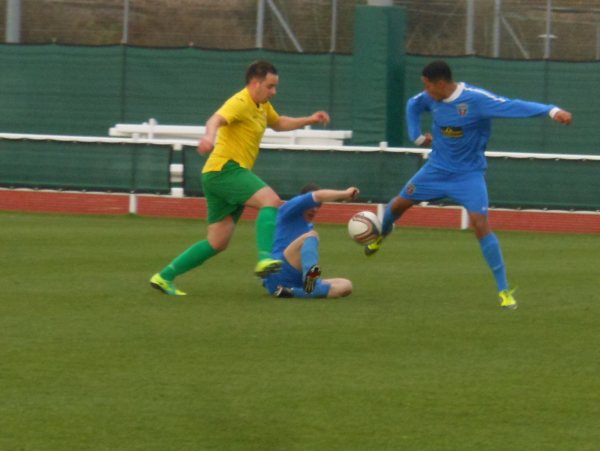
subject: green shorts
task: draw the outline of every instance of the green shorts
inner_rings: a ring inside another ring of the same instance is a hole
[[[231,160],[223,166],[221,171],[202,173],[202,183],[204,194],[207,200],[208,214],[208,223],[211,224],[219,222],[231,214],[236,224],[239,219],[244,209],[245,202],[253,196],[257,191],[268,185],[251,171],[242,167],[237,163]]]

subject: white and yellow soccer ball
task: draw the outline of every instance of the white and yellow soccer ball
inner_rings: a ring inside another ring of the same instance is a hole
[[[370,211],[362,211],[354,214],[350,219],[348,223],[348,231],[351,238],[357,243],[361,245],[367,245],[373,243],[381,233],[382,228],[381,223],[376,214]]]

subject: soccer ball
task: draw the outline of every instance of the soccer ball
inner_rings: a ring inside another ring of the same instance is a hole
[[[362,211],[353,215],[348,222],[348,231],[351,238],[357,243],[361,245],[367,245],[373,243],[381,233],[382,228],[381,223],[376,214],[370,211]]]

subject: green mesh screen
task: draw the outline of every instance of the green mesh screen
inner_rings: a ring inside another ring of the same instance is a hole
[[[168,193],[170,189],[169,179],[170,147],[135,145],[38,141],[12,140],[0,140],[0,186],[7,187],[52,188],[79,190],[96,190],[126,192]]]
[[[272,102],[280,114],[294,116],[308,115],[317,110],[322,109],[330,111],[332,116],[332,128],[351,129],[350,92],[350,69],[351,57],[336,55],[302,55],[253,51],[237,51],[226,52],[191,49],[177,49],[165,50],[134,48],[126,48],[126,61],[124,122],[143,122],[152,117],[165,124],[203,124],[223,104],[225,100],[243,87],[245,70],[249,63],[259,58],[268,58],[277,67],[280,79],[277,95]]]
[[[259,58],[267,58],[275,64],[280,74],[278,96],[272,101],[280,114],[295,116],[307,115],[318,109],[329,110],[332,116],[331,128],[351,130],[351,55],[309,55],[247,51],[214,51],[194,49],[150,49],[120,46],[94,47],[62,46],[58,45],[28,46],[0,45],[0,90],[2,97],[0,104],[0,132],[106,136],[110,127],[117,123],[143,122],[152,117],[165,124],[204,124],[210,115],[230,96],[245,85],[244,76],[247,65]]]
[[[166,193],[170,192],[169,165],[172,160],[172,148],[159,146],[14,140],[0,140],[0,186],[126,192]],[[362,202],[386,202],[395,195],[424,162],[419,155],[385,152],[355,152],[270,150],[262,150],[254,170],[285,200],[297,194],[304,183],[313,182],[323,187],[341,189],[352,185],[360,187]],[[600,161],[549,160],[490,158],[487,177],[491,207],[600,210]],[[194,147],[186,147],[180,155],[184,166],[184,189],[187,196],[202,196],[200,174],[205,158],[199,156]]]
[[[309,182],[316,183],[324,188],[341,189],[351,186],[357,186],[361,191],[360,200],[364,202],[385,202],[399,191],[401,186],[419,167],[422,161],[421,155],[409,154],[395,154],[387,152],[353,152],[274,150],[262,150],[253,171],[272,187],[284,199],[288,199],[298,194],[301,188]],[[184,151],[185,170],[184,187],[186,195],[202,195],[199,175],[205,159],[198,156],[194,149],[188,148]]]
[[[245,66],[257,58],[271,59],[280,71],[280,84],[274,105],[282,115],[306,115],[319,108],[332,112],[332,129],[351,129],[360,122],[363,137],[370,136],[376,146],[382,136],[402,137],[403,145],[411,146],[402,132],[405,126],[402,112],[398,107],[421,89],[420,72],[431,57],[396,55],[393,66],[385,63],[399,37],[391,31],[373,44],[354,49],[359,55],[318,55],[257,51],[214,51],[194,49],[154,49],[117,46],[101,47],[0,45],[0,131],[15,132],[106,136],[109,127],[119,122],[141,122],[153,117],[163,124],[203,124],[228,96],[243,86]],[[494,121],[490,150],[591,154],[600,155],[600,132],[595,113],[600,110],[600,96],[594,95],[600,85],[600,62],[509,61],[470,57],[447,58],[457,78],[506,96],[560,105],[574,113],[574,124],[568,128],[545,118]],[[0,182],[1,186],[32,186],[82,189],[133,190],[168,192],[168,151],[142,147],[1,141]],[[255,170],[284,197],[292,196],[307,180],[333,187],[357,184],[367,200],[384,201],[397,192],[420,163],[419,158],[378,152],[369,154],[320,152],[263,151]],[[490,198],[495,205],[598,209],[597,170],[597,163],[489,161]],[[200,194],[198,175],[202,162],[193,149],[185,149],[185,192]],[[383,56],[378,73],[358,63],[371,51]],[[380,84],[358,83],[365,74]]]
[[[254,170],[265,181],[285,200],[297,194],[304,183],[313,182],[323,187],[341,189],[355,184],[361,191],[360,201],[385,203],[397,193],[424,162],[419,155],[384,152],[350,152],[262,150]],[[492,207],[591,210],[600,210],[600,161],[545,160],[490,158],[486,177],[488,184],[490,203]],[[184,153],[184,187],[186,195],[198,196],[203,194],[200,184],[200,172],[205,159],[200,157],[193,148],[185,148]],[[446,199],[438,203],[453,203]]]
[[[600,209],[600,161],[545,160],[490,158],[487,177],[490,202],[491,206],[522,208],[538,208],[583,210],[588,209],[596,210]]]
[[[184,166],[184,173],[183,186],[185,194],[189,196],[202,196],[203,194],[201,183],[201,171],[206,159],[205,157],[201,157],[197,152],[195,148],[189,147],[184,147],[182,153],[182,158]]]
[[[523,119],[497,119],[493,122],[491,139],[487,150],[584,154],[600,154],[600,129],[597,125],[596,112],[600,110],[600,97],[589,93],[597,92],[600,81],[600,62],[574,63],[547,61],[513,61],[468,57],[445,58],[453,69],[454,78],[489,90],[503,96],[557,105],[572,112],[574,116],[573,124],[567,127],[550,120],[546,117]],[[420,79],[421,69],[434,58],[417,56],[408,56],[406,60],[405,99],[423,90]],[[424,129],[429,126],[429,121],[424,121]],[[405,139],[404,145],[413,145]]]
[[[255,167],[255,172],[272,186],[283,198],[287,199],[297,194],[306,183],[313,182],[325,188],[342,189],[351,186],[356,186],[361,190],[360,201],[385,202],[399,191],[401,180],[405,180],[417,170],[422,160],[419,155],[409,154],[396,154],[380,152],[364,152],[296,151],[282,150],[280,151],[263,151]]]
[[[332,129],[357,129],[357,138],[375,146],[385,136],[391,142],[401,139],[401,144],[411,145],[406,138],[402,107],[408,98],[421,90],[420,71],[432,58],[412,55],[402,56],[402,49],[393,45],[401,41],[393,27],[379,39],[365,39],[365,44],[354,50],[356,55],[317,55],[260,51],[221,51],[192,49],[152,49],[121,46],[93,47],[50,45],[0,45],[0,132],[106,136],[109,127],[120,122],[142,122],[154,117],[162,124],[203,124],[227,97],[244,85],[243,77],[246,66],[256,58],[267,58],[275,63],[280,73],[280,86],[274,103],[279,112],[286,115],[305,115],[317,109],[326,109],[332,113]],[[446,58],[453,68],[456,79],[469,82],[505,96],[557,104],[574,113],[574,124],[567,128],[545,118],[495,121],[490,150],[503,150],[562,153],[600,154],[600,127],[596,126],[596,113],[600,108],[600,96],[592,95],[600,84],[600,62],[511,61],[469,57]],[[358,63],[371,60],[379,62],[378,68]],[[391,24],[403,22],[400,13]]]
[[[402,123],[404,98],[397,93],[402,92],[404,75],[404,42],[405,26],[404,9],[397,7],[383,8],[367,6],[357,6],[355,12],[355,22],[353,66],[353,90],[356,94],[353,99],[353,118],[352,129],[354,133],[353,142],[358,145],[376,145],[382,141],[387,141],[392,146],[401,146],[404,127]]]
[[[121,119],[123,51],[120,47],[86,47],[47,45],[40,46],[0,45],[0,90],[1,94],[0,111],[0,131],[16,133],[36,133],[70,135],[91,134],[106,136],[108,127]]]

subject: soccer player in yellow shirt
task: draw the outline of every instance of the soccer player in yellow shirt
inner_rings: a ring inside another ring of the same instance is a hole
[[[307,117],[280,116],[270,102],[271,98],[276,95],[279,78],[276,68],[268,61],[260,60],[251,64],[246,71],[246,86],[230,98],[207,120],[205,134],[199,142],[198,151],[201,155],[210,154],[202,171],[202,182],[208,208],[208,223],[207,238],[194,244],[177,257],[166,267],[150,279],[151,286],[167,294],[182,295],[186,294],[176,288],[173,282],[176,277],[200,265],[208,259],[226,249],[245,206],[259,209],[256,225],[256,240],[258,251],[258,262],[255,268],[255,274],[264,277],[281,269],[282,261],[271,256],[277,211],[281,201],[276,192],[251,171],[258,155],[260,142],[267,126],[277,131],[287,131],[318,123],[330,123],[328,112],[318,111]]]

